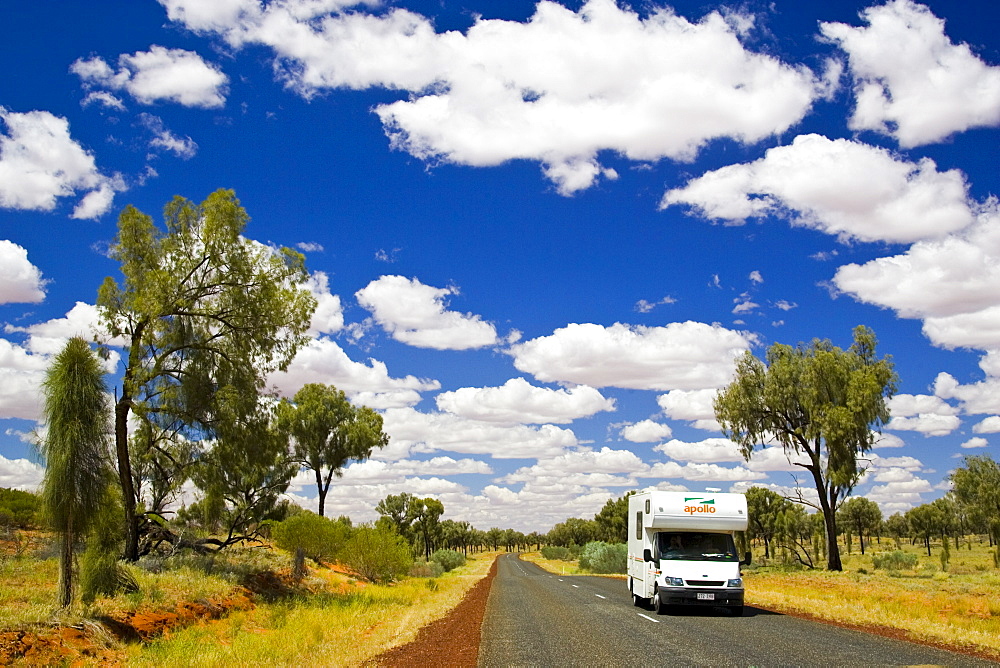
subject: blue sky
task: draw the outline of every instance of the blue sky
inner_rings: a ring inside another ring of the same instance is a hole
[[[103,254],[127,203],[155,216],[176,193],[198,201],[217,188],[233,188],[250,214],[249,238],[303,250],[320,305],[308,348],[270,384],[289,397],[305,382],[331,383],[383,413],[391,445],[366,463],[350,466],[326,502],[330,512],[368,521],[379,499],[404,491],[442,499],[447,516],[489,526],[545,531],[568,516],[592,516],[608,499],[637,488],[742,490],[760,484],[785,492],[808,481],[780,451],[767,450],[745,463],[713,422],[710,397],[730,379],[736,354],[825,337],[844,347],[858,323],[872,327],[902,378],[891,422],[857,490],[891,513],[939,497],[962,455],[995,453],[1000,429],[1000,215],[998,201],[1000,54],[994,3],[749,2],[733,7],[700,3],[406,1],[353,3],[349,0],[162,0],[42,3],[12,0],[0,7],[0,53],[6,65],[0,92],[0,485],[32,488],[42,477],[27,436],[39,426],[38,385],[50,357],[70,335],[93,333],[96,288],[117,267]],[[315,495],[304,475],[289,492],[307,507]]]

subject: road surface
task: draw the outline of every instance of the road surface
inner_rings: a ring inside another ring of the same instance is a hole
[[[917,665],[978,666],[997,665],[955,653],[774,613],[746,606],[743,617],[733,617],[721,609],[702,608],[658,615],[653,610],[633,607],[624,580],[585,576],[560,577],[511,555],[501,555],[482,624],[478,664],[484,668],[516,666],[655,666],[680,665],[703,666],[840,666]]]

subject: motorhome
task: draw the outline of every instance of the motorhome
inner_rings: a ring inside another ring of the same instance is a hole
[[[698,493],[645,490],[629,497],[628,534],[628,587],[636,606],[651,605],[661,615],[670,605],[701,605],[727,607],[734,615],[743,615],[744,590],[740,567],[750,563],[750,552],[741,560],[735,545],[734,533],[748,529],[747,497],[738,493]]]

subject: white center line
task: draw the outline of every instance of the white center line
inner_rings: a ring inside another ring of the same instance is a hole
[[[637,613],[639,616],[644,618],[652,622],[656,623],[660,623],[660,621],[652,618],[646,615],[641,613]]]
[[[606,599],[606,597],[602,595],[596,594],[594,595],[599,598]]]
[[[579,588],[579,586],[574,584],[575,585],[570,585],[575,588]]]

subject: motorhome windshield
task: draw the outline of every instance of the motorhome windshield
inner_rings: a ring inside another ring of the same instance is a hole
[[[728,534],[693,532],[659,532],[657,542],[657,547],[661,559],[674,560],[734,561],[739,561],[732,536]]]

